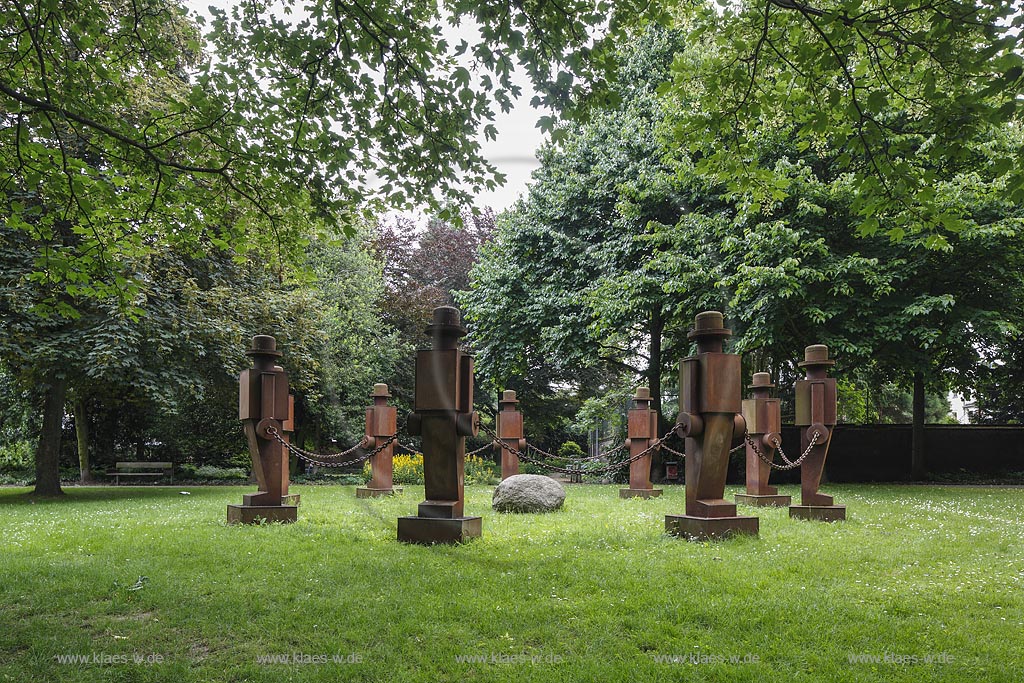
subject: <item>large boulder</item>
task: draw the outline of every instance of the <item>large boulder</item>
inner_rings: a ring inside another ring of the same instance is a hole
[[[548,476],[529,474],[521,474],[508,477],[495,489],[492,500],[492,509],[501,512],[549,512],[561,508],[565,498],[565,490],[561,484]]]

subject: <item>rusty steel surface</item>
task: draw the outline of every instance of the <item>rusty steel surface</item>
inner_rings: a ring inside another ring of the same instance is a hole
[[[831,439],[832,429],[836,425],[837,405],[836,380],[827,376],[828,369],[836,362],[829,357],[826,345],[812,345],[805,348],[805,359],[797,365],[805,369],[806,378],[798,381],[796,387],[796,424],[805,427],[801,431],[801,448],[810,450],[802,465],[801,474],[801,507],[833,507],[833,497],[818,492]],[[818,435],[815,444],[811,446],[812,435]],[[802,511],[793,516],[806,516]]]
[[[755,373],[751,387],[752,397],[743,401],[743,415],[746,421],[748,431],[755,443],[770,461],[774,457],[775,441],[781,441],[781,411],[779,399],[771,397],[771,389],[775,387],[768,373]],[[771,466],[756,455],[751,446],[746,444],[746,493],[752,495],[778,495],[777,488],[768,485]]]
[[[518,402],[515,391],[505,390],[499,403],[499,409],[496,420],[497,434],[501,443],[494,443],[494,449],[499,452],[501,460],[501,480],[519,474],[520,460],[517,453],[526,450],[523,415],[518,409]]]
[[[408,433],[421,436],[424,461],[425,501],[419,505],[417,516],[399,518],[398,540],[409,542],[459,542],[468,537],[479,535],[479,524],[439,524],[438,520],[464,519],[464,466],[466,437],[476,435],[479,423],[478,416],[473,410],[473,358],[459,347],[459,339],[467,334],[455,307],[444,306],[434,309],[432,322],[425,331],[432,341],[432,348],[418,351],[416,359],[414,411],[408,421]]]
[[[741,409],[740,355],[724,353],[724,342],[732,333],[723,327],[723,315],[717,312],[703,312],[696,317],[694,330],[688,336],[697,341],[697,354],[682,361],[684,366],[682,396],[687,399],[688,405],[681,405],[681,411],[698,417],[701,429],[686,435],[686,514],[704,517],[722,517],[735,515],[735,505],[724,500],[724,494],[729,452],[734,440],[734,419]]]
[[[730,449],[745,433],[745,422],[740,412],[742,407],[741,360],[740,355],[724,353],[724,342],[732,333],[724,327],[723,314],[715,311],[706,311],[697,315],[689,338],[696,340],[697,354],[680,361],[680,413],[677,421],[686,440],[685,482],[686,490],[686,516],[666,515],[666,531],[693,539],[716,538],[733,533],[757,533],[757,518],[736,516],[736,504],[724,499]]]
[[[373,405],[366,408],[366,418],[364,442],[366,448],[375,449],[383,443],[383,448],[370,457],[371,478],[367,486],[356,488],[356,495],[359,499],[392,494],[402,489],[393,487],[393,469],[394,441],[393,437],[397,432],[397,409],[386,402],[391,396],[387,384],[377,383],[371,394]]]
[[[285,446],[271,435],[272,430],[286,438],[294,423],[294,399],[289,394],[288,374],[276,363],[282,354],[276,347],[276,341],[272,336],[258,335],[253,337],[250,349],[245,353],[253,358],[253,367],[242,371],[239,377],[239,417],[242,421],[259,490],[254,494],[244,494],[242,506],[229,506],[228,514],[229,522],[249,522],[260,519],[271,521],[295,521],[294,506],[281,505],[288,494],[288,458]],[[274,508],[292,508],[276,513]],[[257,513],[243,508],[261,508]]]
[[[630,463],[629,474],[629,488],[620,489],[620,497],[624,498],[639,497],[647,498],[660,496],[663,489],[654,489],[650,477],[652,457],[651,447],[657,438],[658,414],[653,408],[649,387],[638,387],[633,398],[633,408],[628,411],[627,427],[628,445],[631,458],[637,458]]]

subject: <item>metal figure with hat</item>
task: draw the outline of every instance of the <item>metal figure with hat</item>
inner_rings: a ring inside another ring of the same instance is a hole
[[[633,398],[634,406],[628,413],[627,431],[628,437],[627,443],[631,458],[650,449],[653,441],[657,439],[658,412],[652,409],[652,400],[649,387],[638,387]],[[654,488],[650,478],[652,455],[648,453],[630,463],[629,487],[620,489],[620,498],[630,498],[637,497],[648,498],[660,496],[664,490]]]
[[[746,492],[735,496],[736,503],[754,506],[787,506],[791,504],[791,496],[779,495],[777,488],[770,486],[768,482],[772,468],[769,463],[773,460],[777,446],[781,443],[781,411],[779,398],[771,398],[771,391],[776,385],[771,382],[770,374],[766,372],[753,374],[753,383],[748,387],[752,392],[752,398],[742,400],[742,412],[750,438],[746,445]],[[764,458],[758,456],[754,448],[759,448]]]
[[[724,327],[723,314],[709,310],[696,315],[694,330],[688,336],[697,342],[697,354],[681,360],[680,387],[680,409],[677,421],[679,431],[686,439],[685,485],[686,489],[686,515],[666,515],[666,532],[694,540],[718,538],[732,534],[758,534],[759,523],[758,517],[736,516],[736,504],[724,499],[730,447],[744,436],[745,422],[741,413],[741,359],[739,355],[724,353],[724,342],[732,333]]]
[[[425,331],[432,340],[432,348],[418,351],[416,361],[414,411],[408,418],[408,434],[421,436],[424,462],[425,501],[419,505],[417,515],[398,518],[398,539],[405,542],[429,544],[438,543],[458,543],[481,534],[481,518],[464,516],[464,474],[465,440],[467,436],[475,436],[479,427],[479,416],[473,409],[473,357],[459,348],[459,339],[468,333],[461,323],[459,311],[453,307],[444,306],[433,309],[433,322]]]
[[[297,519],[297,506],[284,504],[288,499],[288,458],[283,441],[279,441],[272,436],[272,432],[283,435],[292,430],[294,403],[289,394],[287,372],[276,362],[282,354],[276,348],[276,340],[272,336],[258,335],[253,338],[251,347],[247,354],[253,358],[253,367],[242,371],[239,378],[239,417],[243,424],[259,489],[257,493],[243,495],[243,505],[228,505],[227,517],[228,523],[293,522]]]
[[[518,401],[516,397],[516,392],[512,390],[505,390],[499,403],[499,408],[496,419],[497,434],[500,440],[494,443],[495,450],[499,451],[501,460],[501,481],[518,474],[520,462],[517,453],[524,451],[527,447],[524,435],[524,428],[523,415],[518,409]]]
[[[393,436],[397,431],[397,409],[386,402],[391,395],[387,384],[379,383],[374,385],[371,397],[375,404],[366,408],[366,418],[365,435],[362,443],[366,449],[376,449],[379,444],[384,444],[383,448],[370,457],[371,479],[367,486],[356,488],[356,498],[367,498],[391,495],[402,492],[402,487],[393,487],[393,465],[394,445]]]
[[[837,399],[836,380],[827,376],[828,368],[836,363],[829,358],[827,346],[818,344],[805,347],[805,360],[797,364],[806,370],[806,378],[796,382],[796,425],[804,427],[801,431],[801,448],[809,451],[801,469],[801,506],[790,506],[790,517],[804,519],[824,521],[837,521],[846,519],[846,506],[833,504],[833,497],[818,492],[830,443],[833,428],[837,420]]]

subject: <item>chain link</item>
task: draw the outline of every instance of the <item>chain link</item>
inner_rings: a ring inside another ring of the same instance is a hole
[[[366,443],[366,436],[355,446],[342,452],[333,454],[318,454],[307,451],[291,444],[284,439],[275,427],[267,428],[267,433],[290,452],[300,459],[315,466],[327,468],[337,468],[349,466],[367,460],[382,451],[398,439],[397,432],[387,438],[373,450],[365,452],[353,459],[341,462],[327,461],[325,459],[344,457],[364,447]]]
[[[809,454],[815,445],[818,438],[818,433],[814,432],[807,447],[797,460],[791,461],[782,453],[781,444],[778,439],[773,439],[773,443],[775,447],[779,452],[786,464],[782,465],[777,464],[760,450],[748,432],[745,432],[744,437],[746,443],[760,459],[774,469],[782,471],[788,471],[800,466]]]
[[[675,425],[662,439],[655,439],[647,449],[625,460],[607,465],[599,468],[584,470],[578,467],[573,469],[551,465],[533,458],[513,447],[506,444],[503,446],[521,460],[534,464],[549,471],[572,475],[583,474],[602,474],[609,473],[640,459],[660,448],[662,441],[676,431]],[[494,431],[482,424],[480,428],[492,439],[495,444],[502,444],[501,440]],[[620,450],[616,449],[610,452]]]
[[[466,457],[474,456],[484,451],[493,446],[493,441],[492,443],[488,443],[481,447],[470,452],[466,453]]]
[[[660,442],[660,447],[664,450],[680,458],[685,458],[686,454],[683,452],[677,451],[668,446],[664,442]]]
[[[578,457],[566,456],[561,456],[547,452],[537,447],[530,443],[527,443],[527,448],[544,457],[567,462],[576,463],[592,462],[604,459],[609,455],[618,451],[621,447],[603,453],[599,453],[593,456]]]

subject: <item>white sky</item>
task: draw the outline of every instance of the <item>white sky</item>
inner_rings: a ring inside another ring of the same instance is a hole
[[[498,111],[493,124],[498,131],[497,140],[486,140],[481,133],[479,138],[484,156],[502,173],[506,175],[506,184],[496,190],[477,194],[476,208],[492,207],[498,212],[510,206],[525,190],[531,174],[539,165],[535,153],[546,138],[536,126],[537,119],[545,113],[532,107],[528,104],[536,92],[525,75],[517,73],[513,81],[522,88],[522,95],[514,101],[512,110],[506,114]],[[210,17],[208,9],[212,0],[183,0],[192,14]],[[472,28],[451,27],[453,39],[464,37],[468,40],[475,38]],[[214,0],[213,4],[226,9],[230,7],[232,0]]]

